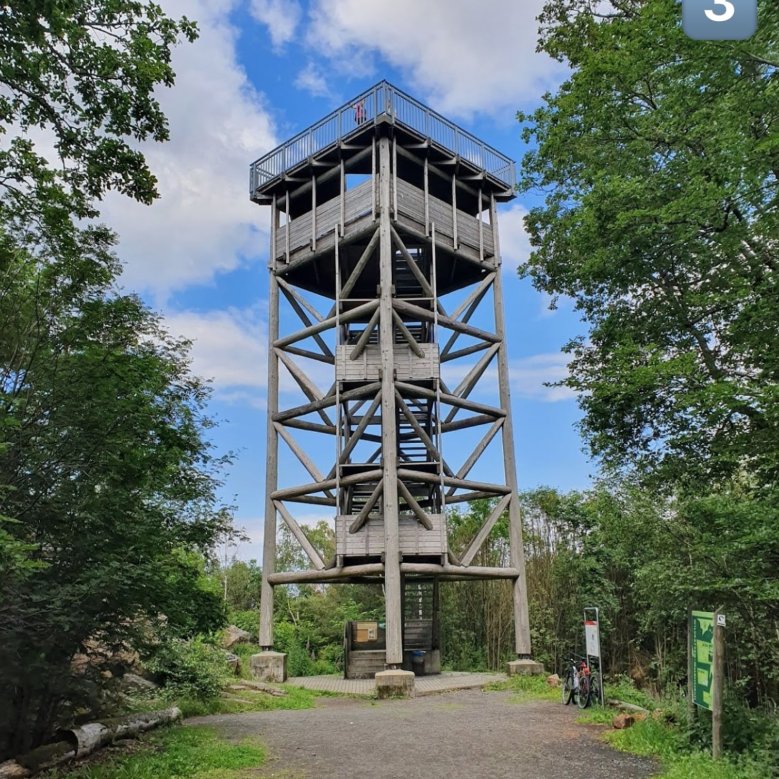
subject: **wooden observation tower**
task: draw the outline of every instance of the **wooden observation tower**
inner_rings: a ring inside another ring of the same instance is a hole
[[[267,457],[260,647],[273,660],[273,586],[298,583],[371,582],[384,584],[387,626],[382,668],[400,669],[413,632],[407,603],[442,581],[481,579],[512,580],[517,664],[532,665],[513,437],[496,206],[513,198],[514,162],[386,82],[382,82],[251,165],[251,200],[271,207]],[[496,502],[465,552],[458,559],[447,546],[446,508],[486,498]],[[309,541],[296,518],[313,505],[332,509],[336,543],[335,556],[327,560]],[[482,545],[504,511],[510,517],[510,557],[501,568],[474,564]],[[275,571],[278,519],[285,523],[310,560],[310,571]],[[488,448],[492,453],[490,478],[473,478]]]

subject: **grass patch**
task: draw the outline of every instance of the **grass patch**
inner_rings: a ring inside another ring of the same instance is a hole
[[[126,710],[132,712],[141,712],[152,711],[176,705],[180,708],[185,718],[218,714],[234,714],[261,711],[314,708],[316,700],[322,693],[301,688],[280,685],[286,692],[286,696],[278,697],[257,691],[249,690],[228,691],[231,697],[220,697],[203,700],[194,698],[173,697],[157,694],[153,696],[138,696],[127,701]]]
[[[617,710],[607,706],[605,707],[598,705],[593,705],[584,711],[577,717],[576,722],[580,724],[611,725],[614,717],[618,714]]]
[[[246,740],[236,743],[223,740],[212,729],[204,727],[176,727],[155,733],[137,742],[137,751],[131,754],[116,755],[102,754],[95,763],[84,765],[73,770],[50,772],[44,775],[48,779],[237,779],[245,775],[244,769],[259,767],[265,759],[265,749],[255,740]]]
[[[663,722],[648,718],[627,729],[607,732],[604,737],[610,744],[619,750],[643,756],[659,758],[664,766],[659,779],[765,779],[775,775],[776,767],[771,765],[768,759],[762,761],[746,757],[727,757],[715,762],[708,753],[690,750],[685,736],[676,728]]]
[[[560,689],[549,685],[546,681],[546,677],[515,675],[503,681],[491,683],[484,688],[489,691],[508,691],[514,693],[510,699],[511,703],[522,703],[531,700],[546,700],[559,701],[561,696]]]

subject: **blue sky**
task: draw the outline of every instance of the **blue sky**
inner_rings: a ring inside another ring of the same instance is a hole
[[[397,0],[391,4],[359,0],[212,0],[162,3],[169,13],[197,19],[202,35],[195,45],[182,45],[175,51],[176,88],[158,93],[171,125],[171,142],[143,148],[160,182],[161,200],[148,208],[111,194],[104,203],[104,218],[120,235],[119,253],[126,265],[123,285],[139,292],[164,315],[170,331],[193,339],[193,370],[213,380],[214,396],[209,410],[221,423],[212,436],[219,451],[233,450],[237,459],[225,477],[224,498],[236,506],[236,524],[245,528],[251,540],[236,551],[240,558],[259,556],[264,498],[268,211],[248,201],[248,169],[250,162],[381,79],[387,79],[519,162],[525,152],[515,111],[530,109],[565,76],[558,64],[535,52],[536,22],[541,1]],[[547,299],[517,277],[514,269],[530,252],[521,218],[535,197],[524,195],[500,210],[500,223],[519,484],[524,489],[546,484],[563,489],[586,488],[596,468],[585,456],[575,425],[579,417],[575,398],[567,391],[543,386],[565,376],[567,363],[560,346],[585,329],[567,302],[550,312]],[[297,517],[304,523],[329,516],[315,510]],[[486,470],[501,464],[485,461]]]

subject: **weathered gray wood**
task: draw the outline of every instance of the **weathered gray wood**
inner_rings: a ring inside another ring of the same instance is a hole
[[[514,582],[513,597],[515,620],[515,649],[519,658],[530,658],[531,648],[524,554],[513,435],[513,428],[507,348],[505,340],[502,276],[499,271],[495,276],[494,285],[494,302],[496,331],[501,343],[501,348],[498,354],[498,373],[500,402],[506,414],[502,430],[504,463],[506,484],[510,487],[511,500],[509,508],[510,541],[512,566],[519,571],[519,576]],[[496,255],[500,259],[496,212],[494,195],[492,194],[490,210],[495,239]]]
[[[518,575],[517,569],[510,567],[505,568],[493,567],[469,567],[443,566],[434,564],[418,563],[401,563],[401,572],[405,574],[454,575],[467,578],[496,579],[515,579]]]
[[[406,404],[399,391],[396,388],[396,401],[401,411],[411,425],[417,435],[426,447],[434,462],[435,461],[441,460],[444,470],[447,475],[453,475],[451,470],[444,460],[438,448],[426,432],[420,425],[418,421]]]
[[[331,365],[335,365],[335,357],[313,352],[293,346],[288,346],[283,349],[286,353],[302,357]]]
[[[503,425],[504,418],[498,418],[494,423],[474,449],[465,462],[455,475],[457,478],[462,479],[466,477],[492,440]],[[453,488],[446,495],[454,494],[455,488]]]
[[[496,416],[493,414],[485,414],[483,415],[472,416],[464,419],[460,419],[446,424],[442,424],[442,430],[444,433],[451,432],[477,426],[494,423]]]
[[[511,495],[505,495],[496,505],[472,542],[465,554],[463,555],[461,563],[463,566],[468,567],[489,536],[496,522],[501,516],[508,506],[511,499]]]
[[[270,278],[268,339],[269,337],[267,400],[265,506],[263,553],[263,571],[261,591],[259,645],[269,651],[273,645],[273,588],[268,577],[275,571],[276,549],[276,509],[271,496],[278,483],[278,436],[274,423],[274,416],[278,411],[279,387],[279,363],[277,353],[273,346],[279,335],[279,284],[272,268]]]
[[[461,398],[454,395],[441,392],[440,397],[441,401],[449,405],[495,417],[502,417],[506,415],[505,409],[498,408]],[[437,395],[435,391],[403,382],[396,382],[395,386],[400,390],[404,390],[415,395],[429,398],[436,399]]]
[[[418,556],[439,557],[447,553],[447,545],[445,517],[441,514],[428,514],[433,526],[432,530],[425,529],[411,512],[399,514],[399,541],[400,553],[408,557]],[[362,557],[383,555],[385,551],[384,525],[382,516],[371,516],[356,533],[350,533],[349,529],[356,515],[336,516],[336,542],[338,554],[347,557]]]
[[[282,502],[278,501],[274,501],[274,505],[285,522],[287,526],[302,547],[315,569],[320,570],[324,569],[325,565],[318,552],[309,540],[300,526],[286,508]]]
[[[381,311],[380,307],[377,307],[373,315],[367,324],[362,334],[349,355],[350,361],[355,361],[360,357],[368,343],[372,334],[379,322]]]
[[[336,319],[334,316],[312,325],[285,337],[276,339],[272,345],[278,348],[282,348],[316,334],[335,327],[336,323]],[[378,301],[369,301],[344,314],[340,314],[340,323],[345,323],[361,317],[373,311],[378,305]]]
[[[455,352],[451,352],[446,355],[441,354],[441,361],[442,363],[458,359],[490,348],[491,343],[487,342],[482,342]]]
[[[368,425],[372,422],[376,410],[381,402],[381,392],[378,392],[371,404],[353,433],[352,433],[340,455],[339,461],[342,463],[348,462],[350,455],[360,440]],[[330,473],[330,478],[335,477],[336,467],[335,465]]]
[[[497,343],[499,340],[495,334],[473,327],[458,320],[454,320],[447,316],[443,316],[439,314],[437,319],[437,323],[452,330],[460,332],[491,343]],[[394,302],[395,309],[416,317],[424,321],[434,321],[436,317],[433,312],[424,309],[418,306],[403,300],[397,299]]]
[[[712,756],[714,760],[720,760],[722,751],[723,694],[725,677],[724,669],[725,647],[725,627],[719,624],[719,616],[722,612],[719,608],[714,614],[713,658],[712,673]]]
[[[485,355],[475,365],[452,393],[454,396],[467,399],[476,384],[486,371],[501,346],[498,344],[493,344]],[[459,408],[455,406],[446,417],[445,422],[450,423],[456,416]]]
[[[306,375],[304,371],[287,355],[281,349],[277,349],[277,357],[288,371],[310,402],[318,402],[322,400],[324,396],[321,392]],[[333,422],[323,409],[318,409],[317,412],[326,425],[332,425]]]
[[[372,470],[364,473],[348,475],[340,478],[340,480],[333,479],[302,485],[275,490],[271,496],[273,501],[284,500],[307,494],[321,492],[327,489],[334,489],[340,482],[340,486],[348,486],[365,481],[370,482],[381,478],[383,472],[379,470]]]
[[[315,432],[329,434],[333,435],[336,434],[336,426],[329,426],[311,422],[306,420],[290,418],[285,420],[283,424],[287,427],[304,430],[311,432]]]
[[[358,576],[381,575],[384,566],[380,563],[331,568],[318,571],[296,571],[275,573],[269,577],[274,585],[298,584],[307,583],[325,583],[331,581],[342,580],[351,576]]]
[[[410,492],[402,480],[398,480],[397,484],[400,494],[412,510],[422,526],[429,530],[433,530],[433,525],[431,519],[422,508]]]
[[[315,481],[319,482],[324,481],[324,477],[313,462],[284,427],[281,423],[274,422],[274,426],[278,435],[282,438]],[[334,497],[332,493],[326,492],[330,497]]]
[[[410,348],[419,359],[424,359],[425,355],[414,337],[405,325],[397,312],[393,310],[392,315],[393,321]]]
[[[348,279],[341,289],[340,296],[343,299],[347,299],[363,272],[367,263],[378,245],[380,237],[380,229],[377,228],[364,250]]]
[[[392,279],[392,242],[390,212],[390,156],[389,141],[386,137],[379,140],[379,176],[380,198],[379,204],[381,315],[380,345],[382,354],[382,451],[384,488],[382,493],[385,545],[386,660],[388,668],[399,668],[403,662],[402,629],[402,602],[398,521],[397,456],[397,442],[395,396],[393,384],[394,350]]]
[[[383,480],[380,480],[376,485],[368,500],[352,523],[349,528],[349,533],[354,534],[358,532],[368,519],[370,514],[383,492]]]
[[[292,286],[282,277],[276,277],[282,291],[299,303],[313,317],[315,321],[320,322],[325,318]],[[305,325],[309,326],[312,322],[303,320]]]
[[[442,483],[448,486],[456,486],[457,488],[478,490],[492,494],[501,495],[507,494],[509,490],[508,486],[496,484],[477,482],[432,474],[427,473],[420,471],[414,471],[402,468],[398,470],[398,477],[406,481],[428,483],[435,484]]]
[[[391,226],[391,234],[396,247],[400,252],[412,273],[426,295],[432,298],[434,297],[433,289],[406,248],[405,244],[393,226]]]
[[[338,398],[334,395],[329,395],[317,401],[280,412],[274,415],[273,421],[286,422],[292,418],[301,416],[334,406],[338,402]],[[372,383],[361,387],[350,390],[340,395],[340,402],[369,395],[375,393],[381,385],[378,383]]]

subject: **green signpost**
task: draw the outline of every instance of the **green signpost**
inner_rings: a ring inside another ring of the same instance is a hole
[[[707,710],[712,710],[712,689],[714,658],[714,614],[709,612],[691,611],[692,659],[692,676],[693,700],[696,705]]]

